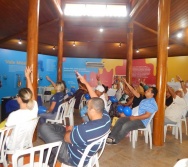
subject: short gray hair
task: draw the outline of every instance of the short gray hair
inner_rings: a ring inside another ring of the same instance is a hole
[[[103,112],[104,110],[104,102],[101,98],[97,97],[94,97],[90,99],[90,103],[92,108],[96,110],[98,112]]]

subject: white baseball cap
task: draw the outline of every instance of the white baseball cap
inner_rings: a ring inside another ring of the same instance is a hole
[[[102,93],[105,91],[104,87],[101,85],[99,85],[94,89],[97,90]]]

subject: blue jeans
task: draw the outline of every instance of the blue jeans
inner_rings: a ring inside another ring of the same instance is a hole
[[[112,130],[110,135],[108,136],[110,137],[116,140],[114,141],[117,143],[119,143],[130,131],[135,130],[142,128],[145,128],[145,126],[142,122],[141,120],[133,120],[133,121],[128,118],[130,117],[123,117],[119,118]]]
[[[46,122],[46,119],[50,119],[54,120],[56,116],[57,112],[53,113],[45,113],[39,114],[40,118],[39,120],[39,124],[42,124]]]
[[[65,127],[61,125],[55,124],[43,123],[45,124],[39,125],[38,134],[38,136],[46,143],[56,142],[58,141],[62,141],[62,144],[58,155],[58,159],[59,161],[64,163],[68,165],[73,165],[69,163],[69,159],[70,159],[68,151],[68,142],[67,144],[64,140],[64,136],[66,132],[66,131]],[[53,162],[54,156],[50,157],[50,158],[53,164]],[[52,149],[52,154],[56,152],[55,148],[53,151]]]

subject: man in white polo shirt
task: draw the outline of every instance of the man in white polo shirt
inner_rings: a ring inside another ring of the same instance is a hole
[[[175,93],[174,91],[171,87],[167,85],[167,90],[171,95],[173,97],[173,101],[171,105],[168,106],[165,110],[165,119],[164,123],[165,125],[168,124],[172,123],[173,124],[177,123],[181,118],[184,111],[186,111],[186,103],[184,99],[183,98],[183,94],[181,90],[177,90]]]

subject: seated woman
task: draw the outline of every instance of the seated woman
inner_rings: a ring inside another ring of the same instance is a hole
[[[41,124],[46,122],[46,119],[55,119],[58,109],[59,105],[62,104],[64,99],[65,93],[64,94],[65,87],[63,83],[64,82],[57,82],[55,86],[54,84],[54,87],[56,91],[56,92],[50,99],[50,106],[46,111],[46,113],[39,114],[40,117],[39,122]],[[49,79],[46,76],[47,80]]]
[[[132,94],[133,94],[132,102],[133,103],[128,105],[132,108],[133,108],[138,106],[143,98],[144,98],[144,90],[139,84],[138,86],[134,88],[130,85],[128,84],[125,78],[122,79],[129,89]],[[126,104],[123,105],[128,106]]]
[[[35,96],[34,95],[33,87],[31,81],[30,76],[32,72],[32,68],[30,67],[26,67],[25,71],[25,75],[27,82],[27,88],[23,88],[19,90],[17,97],[17,101],[20,107],[21,108],[11,113],[5,121],[5,125],[8,127],[11,126],[19,124],[17,123],[25,122],[29,120],[31,120],[37,117],[38,110],[38,106],[36,101],[34,99]]]
[[[71,99],[71,98],[75,97],[76,101],[75,102],[74,109],[79,109],[80,102],[83,95],[87,93],[88,93],[87,89],[85,85],[81,83],[79,79],[77,79],[79,88],[72,96],[70,96],[66,99],[64,100],[67,101]]]

